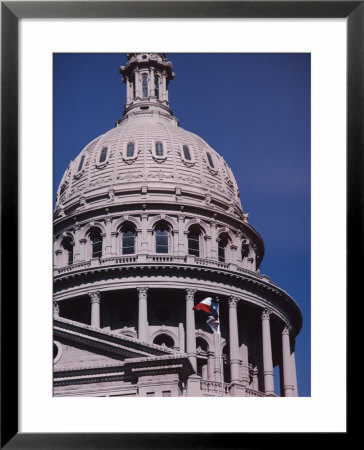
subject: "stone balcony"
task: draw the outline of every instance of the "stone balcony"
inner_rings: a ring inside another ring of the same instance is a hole
[[[210,268],[228,272],[233,272],[251,277],[272,285],[277,286],[265,275],[263,275],[258,272],[249,270],[241,267],[234,263],[222,262],[216,260],[188,255],[148,254],[137,254],[128,256],[115,256],[96,258],[86,261],[80,261],[70,265],[59,268],[54,268],[54,277],[56,278],[82,271],[86,271],[92,269],[125,266],[125,267],[154,265],[163,266],[176,266]]]
[[[200,382],[200,386],[201,392],[203,396],[221,396],[221,383],[216,381],[205,380],[201,379]],[[245,388],[246,396],[249,397],[266,397],[267,395],[263,392],[257,391],[249,388]],[[230,383],[224,383],[224,395],[228,396],[230,388]]]

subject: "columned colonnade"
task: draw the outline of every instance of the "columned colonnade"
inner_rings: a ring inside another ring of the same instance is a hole
[[[237,312],[239,297],[231,296],[228,300],[229,322],[229,342],[231,383],[249,384],[248,348],[245,340],[239,347],[239,328]],[[282,352],[281,376],[282,396],[289,397],[298,396],[294,348],[291,350],[291,326],[284,322],[281,338]],[[274,377],[270,319],[272,312],[269,308],[261,311],[262,346],[261,350],[263,359],[264,391],[268,395],[274,395]],[[196,329],[195,325],[194,298],[197,289],[186,289],[186,352],[195,371],[197,370]],[[138,339],[149,343],[148,304],[148,287],[139,287],[138,292]],[[99,291],[89,291],[91,314],[91,326],[100,328],[100,306],[101,296]],[[221,374],[217,355],[210,351],[208,353],[208,360],[207,371],[209,379],[221,380]],[[60,318],[59,303],[54,301],[54,319]],[[246,336],[246,330],[244,326],[240,329],[241,337]],[[214,347],[218,348],[216,332],[214,334]]]

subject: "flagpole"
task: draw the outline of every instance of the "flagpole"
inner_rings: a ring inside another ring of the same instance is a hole
[[[220,366],[221,382],[221,395],[223,398],[224,394],[224,377],[222,359],[222,352],[221,341],[220,322],[220,315],[218,315],[219,318],[218,323],[218,337],[219,357]],[[219,304],[219,299],[217,298],[218,306]]]

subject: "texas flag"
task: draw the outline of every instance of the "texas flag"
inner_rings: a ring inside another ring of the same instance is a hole
[[[207,297],[199,303],[193,307],[194,310],[198,310],[202,311],[206,313],[210,316],[213,316],[216,321],[219,317],[218,302],[210,297]]]

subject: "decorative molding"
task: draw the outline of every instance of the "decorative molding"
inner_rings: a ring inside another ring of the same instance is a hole
[[[93,292],[89,292],[88,294],[91,300],[91,304],[98,303],[100,303],[100,292],[98,291],[91,291]]]
[[[286,323],[285,322],[284,327],[282,331],[282,335],[290,335],[290,334],[292,330],[292,326],[290,324]]]
[[[187,288],[186,291],[186,300],[189,301],[194,301],[194,296],[197,291],[196,289],[191,289]]]
[[[139,287],[137,288],[139,299],[143,299],[147,300],[148,287]]]
[[[268,308],[267,308],[263,310],[261,316],[262,320],[269,320],[270,318],[271,313],[272,315],[272,310]]]
[[[234,296],[231,296],[228,301],[229,307],[230,308],[236,308],[239,301],[239,298]]]

